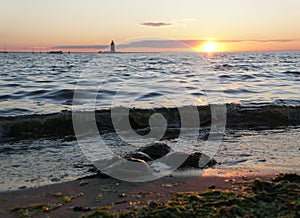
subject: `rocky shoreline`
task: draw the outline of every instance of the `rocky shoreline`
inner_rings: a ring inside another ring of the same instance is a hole
[[[200,152],[186,153],[188,152],[175,152],[167,143],[161,142],[156,142],[149,145],[142,147],[134,152],[128,153],[121,158],[116,157],[111,159],[106,159],[98,161],[93,164],[93,167],[90,171],[96,174],[88,177],[89,178],[100,177],[104,178],[112,176],[116,174],[114,171],[116,171],[117,175],[122,174],[126,174],[126,177],[130,177],[147,176],[147,174],[160,173],[162,171],[166,171],[171,172],[177,169],[192,169],[190,168],[199,169],[203,169],[215,166],[218,163],[215,159],[211,158],[207,155]]]

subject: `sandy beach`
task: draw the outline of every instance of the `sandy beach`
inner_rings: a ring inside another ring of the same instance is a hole
[[[121,181],[110,178],[101,178],[97,177],[91,178],[85,178],[74,181],[21,190],[5,192],[0,193],[1,208],[0,209],[0,217],[22,217],[17,212],[22,208],[27,208],[40,205],[41,211],[35,210],[28,212],[29,217],[80,217],[94,211],[101,206],[107,206],[108,210],[113,213],[125,212],[131,209],[146,206],[154,202],[158,204],[171,199],[173,194],[179,192],[199,192],[207,190],[228,190],[237,191],[242,189],[243,185],[247,184],[257,178],[266,179],[271,179],[278,173],[275,171],[264,171],[244,169],[207,169],[201,174],[197,175],[194,173],[190,175],[185,175],[175,174],[151,182],[139,183],[133,183]],[[47,205],[51,205],[52,209],[47,209]]]

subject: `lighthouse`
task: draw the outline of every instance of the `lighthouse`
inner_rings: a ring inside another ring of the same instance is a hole
[[[115,53],[115,44],[113,40],[112,40],[111,44],[111,48],[110,52],[113,53]]]

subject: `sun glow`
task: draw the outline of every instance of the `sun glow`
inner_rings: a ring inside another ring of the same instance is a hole
[[[202,49],[203,52],[210,53],[217,52],[218,48],[218,44],[216,42],[210,41],[208,41],[204,43]]]

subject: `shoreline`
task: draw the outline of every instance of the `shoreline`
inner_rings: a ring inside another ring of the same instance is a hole
[[[0,217],[18,217],[16,213],[11,211],[13,208],[28,207],[34,205],[48,204],[59,206],[55,209],[47,212],[50,217],[79,217],[90,212],[94,212],[98,206],[107,206],[110,212],[117,213],[130,209],[137,208],[148,205],[151,202],[164,202],[172,198],[172,195],[177,192],[201,192],[209,189],[228,190],[236,191],[241,189],[243,184],[248,183],[256,178],[269,179],[277,175],[279,171],[258,171],[260,170],[252,171],[248,169],[219,169],[214,168],[204,170],[202,174],[181,175],[174,174],[154,181],[142,183],[133,183],[121,181],[111,178],[84,178],[74,181],[54,184],[21,190],[0,192],[0,198],[1,204],[0,213]],[[35,217],[44,217],[45,213],[37,213]]]

